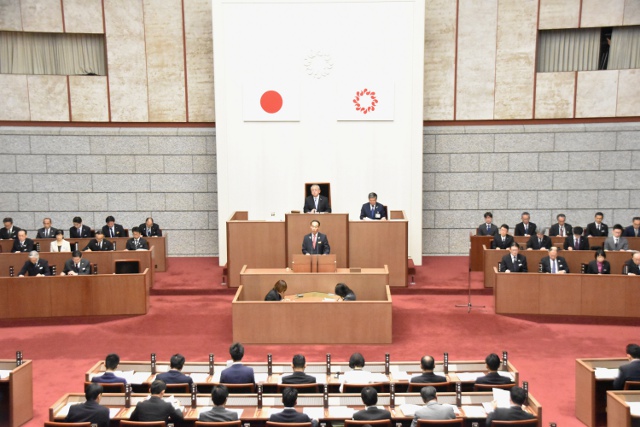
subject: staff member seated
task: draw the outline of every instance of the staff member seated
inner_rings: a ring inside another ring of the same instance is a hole
[[[549,255],[541,259],[542,271],[543,273],[564,274],[569,273],[569,269],[568,265],[566,261],[563,257],[558,256],[558,247],[552,247],[549,251]]]
[[[151,396],[148,400],[144,400],[137,403],[136,407],[130,417],[130,421],[141,421],[145,422],[154,421],[178,421],[184,418],[182,406],[177,402],[175,407],[170,403],[163,400],[166,388],[166,384],[160,380],[155,380],[150,387]]]
[[[59,274],[63,276],[66,275],[72,276],[79,275],[87,275],[91,273],[90,262],[86,259],[82,259],[82,252],[78,251],[74,251],[72,254],[72,259],[67,260],[65,263],[63,272]]]
[[[125,250],[148,250],[149,248],[148,242],[143,238],[141,236],[140,230],[137,226],[132,228],[133,237],[128,240],[126,244]]]
[[[95,376],[92,378],[92,382],[97,383],[127,383],[126,379],[121,377],[117,377],[114,373],[118,366],[120,361],[119,355],[113,353],[106,355],[105,362],[105,373],[99,376]]]
[[[330,247],[327,236],[319,232],[320,222],[314,219],[310,224],[311,233],[305,236],[302,243],[302,253],[306,255],[317,254],[326,255],[330,254]]]
[[[73,226],[69,230],[70,234],[70,238],[87,238],[91,236],[91,231],[90,227],[82,224],[82,218],[78,216],[73,218]]]
[[[606,259],[606,253],[603,249],[599,249],[595,251],[594,260],[589,262],[586,272],[588,274],[610,274],[611,270],[610,263]]]
[[[39,253],[36,251],[31,251],[29,254],[29,259],[27,260],[18,274],[18,277],[22,277],[26,274],[30,276],[49,276],[51,275],[49,267],[47,260],[39,258]]]
[[[50,243],[50,252],[71,252],[70,243],[64,239],[64,234],[63,230],[57,230],[55,234],[55,240]]]
[[[486,366],[489,371],[485,376],[477,377],[475,384],[510,384],[513,382],[509,377],[501,376],[498,372],[499,367],[500,369],[501,361],[498,355],[494,353],[487,356],[485,360]]]
[[[314,419],[312,420],[308,415],[295,410],[295,406],[297,402],[298,392],[294,388],[288,387],[282,391],[282,400],[284,407],[283,411],[277,413],[271,414],[269,421],[284,423],[302,423],[311,422],[313,427],[317,427],[318,420]]]
[[[140,224],[139,228],[142,235],[148,237],[162,237],[162,231],[158,224],[154,223],[153,217],[147,217],[144,224]]]
[[[378,399],[377,390],[372,387],[364,387],[361,392],[361,398],[365,406],[364,410],[358,411],[353,414],[353,420],[364,420],[368,421],[377,420],[391,420],[391,414],[388,410],[381,409],[376,406]]]
[[[319,185],[315,184],[310,187],[311,195],[306,198],[304,208],[304,213],[331,213],[331,209],[328,198],[320,195],[321,191]]]
[[[636,344],[628,344],[626,348],[627,357],[630,361],[630,362],[619,367],[619,373],[613,384],[613,388],[620,390],[624,388],[626,381],[640,381],[640,347]]]
[[[306,367],[306,360],[304,356],[300,354],[297,354],[293,357],[292,362],[293,374],[286,376],[282,376],[282,384],[312,384],[317,382],[317,379],[313,376],[305,374],[304,371]]]
[[[604,244],[604,249],[608,251],[616,251],[618,250],[623,251],[629,250],[627,238],[621,236],[623,229],[620,224],[615,224],[612,233],[613,235],[606,238]]]
[[[105,239],[102,231],[98,229],[95,233],[95,238],[90,240],[83,250],[86,251],[111,251],[115,249],[113,243]]]
[[[588,237],[582,237],[583,231],[582,227],[577,226],[573,228],[573,236],[566,237],[564,244],[564,250],[588,250],[590,249]]]
[[[526,393],[522,387],[516,386],[510,389],[510,398],[511,408],[495,408],[495,402],[494,405],[494,411],[488,414],[486,421],[486,426],[490,427],[493,421],[509,421],[526,420],[536,418],[534,415],[522,409],[522,405],[524,405],[526,398]]]
[[[362,220],[387,220],[387,214],[385,206],[377,202],[377,194],[373,192],[368,194],[369,202],[364,204],[361,209],[360,218]]]
[[[27,238],[27,234],[26,230],[20,230],[17,235],[17,239],[14,240],[12,251],[16,253],[26,252],[30,252],[35,249],[35,245],[32,239]]]
[[[446,420],[455,418],[455,414],[452,406],[439,404],[437,401],[437,392],[435,388],[436,387],[429,386],[421,388],[420,392],[422,399],[425,404],[424,406],[415,412],[411,427],[416,427],[418,419],[435,420]]]
[[[446,377],[434,374],[435,365],[435,361],[433,357],[429,355],[426,355],[422,357],[420,364],[421,364],[422,374],[411,378],[410,382],[415,383],[442,383],[447,381]]]
[[[624,264],[623,269],[623,274],[626,266],[627,274],[630,275],[640,275],[640,252],[637,252],[633,254],[631,259],[626,261]]]
[[[278,280],[274,285],[273,289],[270,290],[265,297],[264,301],[281,301],[285,297],[285,293],[287,289],[287,283],[283,280]]]
[[[111,215],[105,218],[106,225],[102,227],[102,231],[104,235],[112,238],[119,237],[126,237],[125,231],[122,225],[115,223],[115,218]]]
[[[507,273],[514,272],[519,273],[528,271],[526,257],[520,254],[519,253],[519,247],[515,242],[510,248],[510,253],[503,257],[500,263],[500,271]]]
[[[13,219],[10,217],[5,217],[3,220],[4,228],[0,229],[0,239],[17,239],[17,233],[22,229],[13,225]]]
[[[85,395],[86,401],[82,403],[71,405],[64,422],[70,423],[89,422],[98,427],[109,427],[110,421],[110,413],[108,408],[99,404],[103,391],[102,385],[98,384],[88,384],[85,388]]]
[[[341,297],[343,301],[356,301],[356,296],[355,294],[346,284],[342,283],[338,283],[335,288],[335,294]]]
[[[170,360],[170,370],[166,372],[157,375],[156,379],[161,380],[165,382],[165,384],[181,384],[186,383],[190,386],[194,383],[191,377],[184,374],[181,371],[183,367],[186,360],[184,356],[180,354],[174,354]]]
[[[238,412],[227,410],[224,406],[227,400],[229,393],[228,388],[223,385],[218,385],[213,388],[211,393],[212,401],[214,405],[212,409],[208,411],[200,413],[198,420],[206,422],[225,422],[238,420]]]
[[[502,224],[500,228],[499,232],[494,238],[492,245],[493,249],[508,249],[514,244],[514,240],[512,236],[508,235],[509,227],[507,224]]]

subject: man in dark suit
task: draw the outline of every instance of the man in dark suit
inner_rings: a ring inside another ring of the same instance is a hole
[[[78,216],[73,218],[73,226],[69,230],[70,234],[70,238],[86,238],[91,237],[91,231],[90,227],[82,224],[82,218]]]
[[[435,368],[435,361],[433,357],[429,355],[424,355],[421,360],[421,364],[422,374],[411,378],[410,382],[415,383],[441,383],[447,381],[446,377],[434,374],[433,372]]]
[[[626,270],[628,275],[640,275],[640,252],[635,252],[630,260],[627,260],[624,264],[623,269],[623,273],[626,267]]]
[[[295,354],[292,361],[293,374],[286,376],[282,376],[282,384],[312,384],[317,382],[317,379],[313,376],[305,374],[304,371],[306,367],[306,360],[304,356],[300,354]]]
[[[577,226],[573,228],[573,235],[566,238],[563,246],[565,250],[589,250],[590,248],[588,237],[583,237],[583,230],[581,226]]]
[[[17,239],[15,239],[13,244],[12,251],[16,253],[26,252],[30,252],[35,249],[35,245],[32,239],[27,238],[27,234],[26,230],[20,230],[17,235]]]
[[[331,213],[331,209],[328,198],[320,195],[320,189],[319,185],[315,184],[310,187],[311,195],[305,199],[304,212],[307,213]]]
[[[512,236],[508,234],[509,228],[508,224],[502,224],[500,228],[499,233],[494,236],[494,240],[492,243],[492,249],[508,249],[514,244],[514,240]]]
[[[377,194],[373,192],[368,194],[369,202],[362,205],[360,216],[360,220],[387,220],[387,214],[385,206],[377,202]]]
[[[167,384],[182,384],[187,383],[191,389],[193,382],[191,377],[186,375],[181,372],[185,362],[185,357],[180,354],[174,354],[170,360],[170,370],[166,372],[157,375],[156,379],[164,381]]]
[[[531,222],[530,221],[530,214],[527,212],[523,212],[521,216],[521,223],[516,224],[514,235],[517,236],[530,236],[534,235],[536,228],[536,224]]]
[[[563,213],[558,214],[556,218],[558,222],[551,226],[549,233],[549,237],[559,236],[564,237],[572,235],[572,226],[566,222],[566,217]]]
[[[52,227],[52,222],[51,218],[47,218],[49,217],[43,219],[43,228],[38,229],[36,236],[36,238],[55,238],[55,234],[57,230],[56,228]]]
[[[99,404],[103,391],[102,385],[98,384],[88,384],[85,388],[85,394],[86,402],[72,405],[69,407],[69,411],[64,421],[68,423],[89,422],[96,425],[99,427],[109,427],[110,421],[110,416],[109,409]]]
[[[223,385],[217,385],[212,390],[211,395],[214,406],[211,410],[200,413],[198,420],[206,422],[225,422],[238,420],[238,412],[227,410],[224,406],[227,400],[229,393],[228,388]]]
[[[558,256],[558,247],[551,247],[549,251],[549,255],[541,259],[542,271],[544,273],[555,273],[562,274],[569,273],[569,269],[568,265],[566,261],[563,257]]]
[[[30,276],[49,276],[51,275],[49,266],[47,260],[41,259],[39,257],[39,253],[36,251],[31,251],[29,254],[29,259],[27,260],[18,274],[18,277],[22,277],[26,274]]]
[[[115,218],[111,215],[105,218],[106,225],[102,227],[102,231],[105,236],[113,238],[118,237],[127,237],[127,234],[124,229],[122,225],[115,223]]]
[[[119,355],[113,353],[106,355],[105,362],[105,373],[99,376],[94,376],[91,381],[95,383],[127,383],[126,379],[121,377],[117,377],[114,373],[118,366],[120,361]]]
[[[298,423],[311,422],[313,427],[316,427],[318,423],[317,419],[311,419],[307,414],[301,413],[295,410],[295,406],[297,402],[298,392],[289,386],[282,391],[282,401],[284,406],[284,410],[280,412],[272,414],[268,421],[284,423]]]
[[[133,227],[131,231],[132,231],[133,237],[128,240],[126,244],[125,250],[148,250],[149,248],[148,242],[143,238],[141,236],[140,229],[137,227]]]
[[[114,244],[104,238],[104,233],[100,230],[95,231],[95,238],[90,240],[83,250],[86,251],[110,251],[114,250]]]
[[[500,271],[505,273],[516,272],[518,273],[523,272],[528,272],[526,257],[520,254],[519,253],[519,247],[515,242],[509,249],[510,253],[503,257],[500,263]]]
[[[620,390],[624,389],[625,381],[640,381],[640,346],[636,344],[628,344],[626,348],[627,357],[630,361],[630,362],[619,367],[619,376],[614,380],[613,387],[615,389]]]
[[[626,237],[640,237],[640,217],[634,217],[632,221],[632,225],[629,226],[625,228],[622,235]]]
[[[376,406],[378,399],[377,390],[372,387],[364,387],[361,391],[361,399],[365,405],[365,409],[356,412],[352,415],[354,420],[364,420],[368,421],[377,420],[387,420],[391,421],[391,414],[388,410],[381,409]]]
[[[162,231],[158,224],[154,223],[153,217],[147,217],[145,223],[139,225],[139,228],[142,236],[151,237],[162,237]]]
[[[17,234],[21,229],[13,225],[13,220],[10,216],[3,219],[4,228],[0,229],[0,239],[17,239]]]
[[[511,408],[495,408],[492,412],[487,415],[486,426],[490,427],[493,421],[512,421],[534,419],[534,415],[522,409],[522,405],[526,402],[526,393],[522,387],[516,386],[510,389],[510,394]]]
[[[233,361],[232,365],[225,369],[221,372],[220,383],[236,384],[251,384],[255,383],[254,372],[251,367],[245,367],[241,362],[244,355],[244,348],[242,344],[236,342],[231,345],[229,351],[231,357]]]
[[[183,410],[179,402],[175,402],[175,406],[170,403],[163,400],[166,388],[166,384],[160,380],[155,380],[150,386],[151,397],[147,400],[141,401],[137,403],[136,407],[130,417],[130,421],[141,421],[145,422],[152,421],[175,421],[184,419]]]
[[[312,220],[310,224],[311,232],[310,234],[304,236],[302,244],[302,253],[306,255],[318,254],[323,255],[330,254],[330,247],[327,236],[318,232],[321,223],[317,220]]]
[[[505,376],[501,376],[498,372],[501,364],[501,361],[498,355],[494,353],[490,353],[485,359],[486,366],[489,371],[485,376],[477,377],[475,384],[510,384],[514,382],[510,378]]]
[[[492,225],[493,216],[491,212],[485,212],[484,216],[485,222],[477,227],[477,235],[483,236],[487,236],[489,235],[494,236],[498,233],[498,229],[493,223]]]
[[[546,236],[543,228],[539,226],[536,230],[535,235],[531,236],[527,243],[527,250],[546,250],[550,249],[552,245],[552,241],[550,237]]]
[[[593,223],[588,224],[585,230],[585,236],[590,237],[608,236],[608,226],[602,222],[604,216],[602,212],[596,212]]]
[[[78,275],[87,275],[91,274],[90,263],[87,259],[82,259],[82,252],[75,250],[72,254],[72,258],[66,261],[64,267],[63,272],[60,273],[60,275],[67,275],[71,276]]]

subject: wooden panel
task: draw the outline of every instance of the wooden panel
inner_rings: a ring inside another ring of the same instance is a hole
[[[581,276],[577,275],[564,275],[538,274],[540,286],[540,291],[539,314],[559,314],[578,315],[582,314],[580,303],[582,284]]]
[[[91,282],[88,307],[90,311],[88,314],[97,313],[119,314],[124,315],[144,314],[148,311],[149,301],[148,284],[143,285],[139,283],[139,275],[126,274],[118,276],[122,279],[122,282],[115,282],[108,276],[101,276],[93,277]],[[132,283],[132,286],[123,286],[122,283]],[[145,274],[146,279],[150,277],[150,274]]]
[[[493,287],[495,276],[493,268],[496,267],[504,255],[508,254],[508,250],[498,250],[486,249],[484,253],[485,262],[484,260],[484,287]],[[526,257],[528,270],[530,272],[537,272],[539,263],[542,258],[548,255],[548,252],[544,251],[530,250],[532,251],[525,251],[521,250],[519,253]],[[519,276],[524,273],[513,273]]]
[[[640,307],[637,302],[640,301],[640,287],[637,280],[626,281],[625,287],[626,293],[624,313],[624,317],[640,317]]]
[[[484,265],[484,250],[483,246],[489,248],[491,247],[491,243],[493,240],[493,236],[478,236],[470,235],[470,257],[471,271],[483,271]]]
[[[29,95],[26,75],[20,75],[0,74],[0,97],[3,101],[3,108],[0,108],[0,120],[11,121],[26,121],[30,120],[29,102]]]
[[[500,314],[539,314],[540,310],[540,290],[539,281],[541,275],[537,274],[515,273],[498,273],[496,277],[496,288],[494,291],[495,313]]]
[[[319,232],[326,235],[330,245],[331,253],[337,255],[337,268],[344,268],[349,265],[348,254],[348,214],[286,214],[286,246],[288,267],[292,261],[292,254],[301,252],[303,238],[310,233],[310,221],[315,220],[320,222]]]
[[[69,84],[72,113],[71,120],[75,122],[107,122],[109,118],[107,86],[107,76],[69,76]]]
[[[20,0],[23,30],[29,32],[63,32],[61,4],[60,0]]]
[[[640,80],[640,70],[636,69],[632,69],[628,70],[620,70],[619,74],[617,98],[617,105],[616,116],[636,116],[640,115],[640,106],[637,100],[640,99],[640,86],[638,83]]]
[[[9,318],[51,317],[51,288],[45,285],[49,278],[45,277],[21,277],[23,278],[4,279],[0,286],[7,286],[7,300],[3,301],[9,308]]]
[[[614,117],[616,113],[617,96],[618,88],[618,75],[620,73],[616,70],[602,70],[598,71],[588,71],[578,72],[578,82],[576,100],[576,118],[589,117]]]
[[[100,34],[104,33],[102,6],[102,0],[63,0],[65,31],[68,33],[95,33]]]
[[[622,317],[625,313],[626,301],[626,285],[629,281],[629,277],[618,275],[609,275],[609,277],[593,275],[589,279],[583,281],[583,293],[581,309],[583,315]]]
[[[20,367],[15,367],[15,361],[10,375],[10,422],[9,427],[17,427],[23,424],[33,418],[33,374],[32,370],[33,366],[31,360],[26,360]]]
[[[540,0],[540,12],[538,29],[544,29],[578,28],[580,17],[580,12],[581,0]]]
[[[22,26],[21,11],[20,2],[16,1],[0,1],[0,31],[22,31]]]
[[[575,72],[563,72],[561,73],[537,73],[536,82],[536,94],[535,119],[548,119],[573,118],[574,106],[575,76]]]
[[[607,427],[631,427],[631,421],[630,408],[626,403],[624,397],[609,391],[607,393]]]
[[[43,75],[28,75],[28,80],[30,115],[32,121],[69,121],[69,109],[67,85],[67,80],[66,76]]]
[[[52,306],[51,316],[53,317],[69,315],[69,313],[74,313],[74,315],[86,316],[92,313],[91,307],[90,288],[87,286],[96,278],[89,276],[71,276],[61,280],[54,281],[49,285],[51,290],[51,308]]]
[[[605,2],[601,0],[582,0],[581,28],[592,27],[600,27],[619,26],[623,24],[625,0],[609,0]]]
[[[589,427],[595,427],[595,377],[592,369],[591,369],[580,360],[576,360],[576,366],[575,373],[576,383],[575,391],[576,395],[575,406],[575,412],[578,419]]]

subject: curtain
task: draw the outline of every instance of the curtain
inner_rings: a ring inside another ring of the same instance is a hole
[[[608,69],[621,69],[640,68],[640,26],[632,26],[628,27],[615,27],[612,33],[609,57]]]
[[[576,29],[539,31],[537,66],[537,72],[551,72],[584,71],[598,70],[598,66],[600,47],[600,28],[595,28],[591,29]]]
[[[42,74],[65,75],[106,75],[104,36],[99,34],[28,33],[24,32],[0,32],[0,74]]]

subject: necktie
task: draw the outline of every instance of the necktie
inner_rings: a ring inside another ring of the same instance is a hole
[[[560,227],[560,234],[563,238],[564,236],[564,227]]]
[[[579,239],[575,239],[574,243],[574,247],[575,249],[579,249]]]
[[[552,263],[551,273],[555,273],[557,272],[556,261],[557,260],[553,260]]]
[[[517,268],[516,257],[512,257],[512,262],[514,267],[514,271],[517,271]]]
[[[149,228],[147,228],[147,236],[150,237],[151,231],[151,229]]]
[[[48,229],[45,229],[45,237],[48,237],[49,236],[49,232]]]
[[[487,224],[487,232],[490,232],[491,227],[490,224]]]
[[[317,210],[318,208],[318,198],[314,198],[315,209]]]
[[[597,224],[596,226],[598,231],[600,231],[600,224]]]
[[[528,224],[525,224],[524,227],[525,234],[527,234],[528,228]]]
[[[99,249],[101,249],[102,245],[102,242],[99,242],[98,247],[99,245]]]
[[[542,239],[539,239],[539,246],[542,247]]]
[[[138,239],[136,239],[135,242],[135,246],[137,249],[138,245]]]
[[[113,226],[111,229],[111,237],[115,237],[115,234]]]
[[[76,272],[79,272],[79,264],[76,264],[75,266]]]
[[[618,249],[618,238],[616,238],[614,239],[615,249]]]
[[[77,235],[78,233],[78,237],[82,237],[82,229],[80,226],[78,229]]]
[[[372,219],[375,218],[375,206],[371,206],[371,217]]]
[[[312,237],[312,245],[313,249],[316,249],[316,235],[315,233]]]

